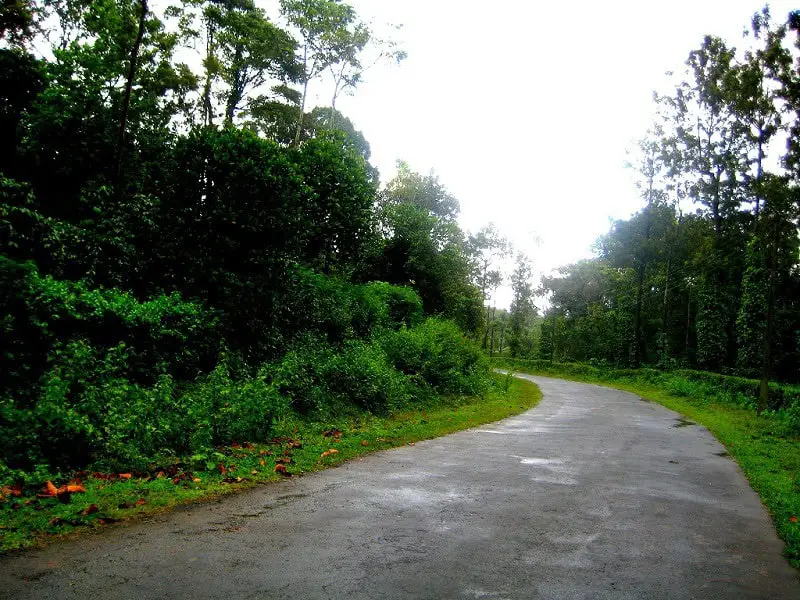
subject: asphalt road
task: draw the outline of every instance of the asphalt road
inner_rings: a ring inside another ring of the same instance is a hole
[[[21,600],[29,598],[205,598],[378,599],[387,598],[558,599],[599,598],[800,599],[800,579],[781,556],[782,547],[765,510],[737,467],[707,430],[682,420],[676,414],[629,394],[600,387],[535,377],[545,395],[539,407],[499,423],[367,457],[324,472],[264,487],[216,502],[195,507],[0,560],[0,597]]]

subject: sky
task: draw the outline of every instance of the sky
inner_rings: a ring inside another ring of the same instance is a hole
[[[353,96],[340,99],[337,105],[362,131],[372,147],[372,160],[385,182],[394,175],[396,159],[406,160],[414,170],[427,174],[432,168],[461,205],[460,226],[472,232],[493,221],[518,249],[528,253],[538,274],[591,255],[594,240],[609,229],[610,219],[626,218],[641,206],[631,170],[625,168],[626,153],[644,134],[653,116],[652,92],[669,90],[667,71],[681,72],[688,53],[699,46],[705,34],[715,34],[738,48],[746,44],[741,33],[763,4],[753,0],[589,1],[534,2],[519,0],[348,0],[379,32],[385,22],[404,25],[395,35],[409,56],[400,66],[378,66],[369,71]],[[798,5],[784,0],[769,3],[773,17],[781,19]],[[311,99],[323,105],[330,100],[326,89],[321,85]],[[497,306],[507,306],[511,296],[507,287],[498,293]]]

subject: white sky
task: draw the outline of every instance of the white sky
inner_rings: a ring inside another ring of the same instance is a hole
[[[626,218],[641,205],[629,171],[624,168],[627,151],[651,123],[653,89],[667,90],[666,70],[681,72],[684,60],[707,33],[722,36],[730,45],[745,46],[741,33],[763,4],[755,0],[634,0],[535,2],[512,0],[481,2],[474,0],[348,0],[365,20],[404,24],[398,36],[410,56],[398,67],[380,67],[370,72],[353,97],[342,98],[337,105],[363,131],[372,148],[372,162],[379,168],[384,182],[393,176],[396,158],[404,159],[416,170],[426,173],[432,168],[462,205],[461,226],[472,231],[491,221],[532,258],[539,273],[590,255],[592,242],[608,228],[610,218]],[[798,5],[785,1],[770,2],[772,16],[778,21]],[[498,306],[507,305],[510,298],[507,288],[498,295]],[[324,88],[316,100],[326,105],[329,94]],[[535,235],[543,241],[537,248],[533,241]]]

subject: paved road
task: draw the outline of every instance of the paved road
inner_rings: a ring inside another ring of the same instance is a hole
[[[0,560],[0,597],[21,600],[28,598],[228,598],[355,599],[410,598],[556,599],[601,598],[800,599],[800,580],[781,556],[781,545],[760,502],[736,466],[708,431],[634,395],[594,386],[534,377],[545,394],[540,406],[522,415],[488,426],[370,456],[321,473],[268,486],[209,504]]]

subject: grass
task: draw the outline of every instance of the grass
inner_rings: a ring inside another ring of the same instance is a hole
[[[50,541],[117,522],[166,511],[176,506],[207,499],[280,479],[335,466],[347,460],[372,452],[414,443],[512,416],[536,405],[542,396],[537,386],[529,382],[497,377],[497,386],[485,397],[456,397],[443,399],[435,405],[382,417],[366,414],[359,417],[321,423],[294,419],[281,422],[275,439],[270,444],[244,444],[219,449],[211,462],[193,463],[188,459],[161,467],[147,474],[74,473],[86,492],[43,498],[28,490],[16,497],[11,489],[5,489],[0,507],[0,550],[6,552],[44,544]]]
[[[754,411],[710,390],[705,386],[675,376],[665,375],[660,384],[637,380],[634,374],[617,381],[610,381],[588,375],[564,374],[551,369],[544,373],[536,373],[532,370],[518,367],[515,370],[597,384],[632,392],[647,400],[654,401],[706,427],[725,447],[732,458],[740,465],[752,488],[756,491],[771,514],[776,531],[785,544],[784,554],[793,567],[800,569],[800,444],[800,438],[780,414],[757,415]]]

